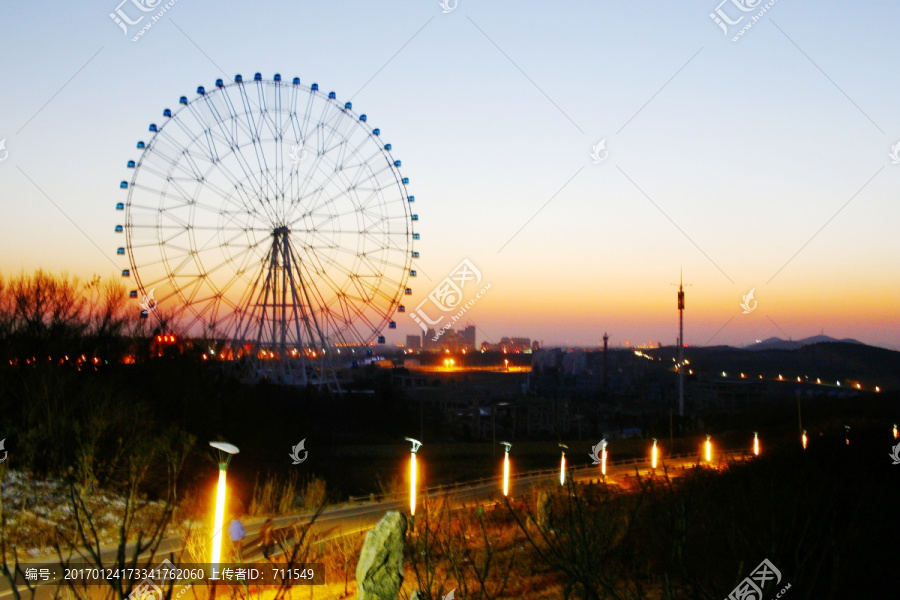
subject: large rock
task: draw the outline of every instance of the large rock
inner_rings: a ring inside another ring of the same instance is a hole
[[[375,527],[367,533],[365,539],[356,571],[359,600],[397,600],[403,577],[402,569],[404,542],[407,525],[405,516],[397,511],[388,511]]]

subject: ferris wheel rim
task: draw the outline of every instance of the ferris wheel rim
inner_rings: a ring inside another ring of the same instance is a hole
[[[140,174],[149,172],[147,161],[152,157],[171,123],[180,123],[179,116],[185,111],[196,112],[194,106],[198,103],[209,105],[211,95],[218,93],[225,94],[227,89],[238,88],[242,99],[246,98],[246,87],[250,82],[235,82],[216,86],[215,90],[201,92],[199,88],[197,96],[186,102],[183,96],[178,110],[169,112],[161,126],[151,125],[152,136],[134,166],[134,171],[129,185],[125,207],[126,213],[125,223],[126,245],[129,264],[138,289],[143,293],[150,287],[168,281],[173,290],[167,298],[179,298],[182,303],[178,314],[193,316],[190,325],[204,320],[204,314],[211,310],[217,314],[218,303],[206,297],[196,299],[196,290],[191,294],[186,293],[186,285],[178,282],[179,270],[193,263],[201,273],[206,269],[200,254],[216,237],[211,235],[202,246],[196,236],[199,231],[210,230],[219,235],[227,230],[234,234],[234,238],[225,242],[225,246],[237,248],[237,254],[223,257],[225,261],[212,265],[211,270],[226,269],[233,260],[245,260],[221,289],[211,282],[212,289],[219,297],[219,301],[230,305],[233,315],[240,312],[240,305],[244,300],[243,295],[236,303],[225,299],[225,291],[236,284],[245,274],[249,265],[253,263],[253,253],[259,251],[271,237],[276,235],[279,227],[287,227],[292,231],[307,220],[311,220],[319,209],[334,202],[336,196],[320,198],[303,212],[297,215],[297,209],[302,203],[303,197],[292,199],[289,211],[277,217],[264,205],[249,204],[246,197],[231,201],[222,193],[223,200],[233,204],[231,213],[218,209],[219,216],[230,216],[229,223],[241,215],[257,218],[262,211],[270,220],[270,226],[278,218],[285,224],[270,228],[258,224],[226,226],[193,226],[194,214],[197,210],[216,212],[214,207],[199,204],[186,192],[181,199],[190,207],[188,220],[168,226],[174,231],[170,240],[160,239],[160,232],[165,229],[158,219],[155,227],[158,245],[162,248],[178,235],[189,231],[185,254],[180,265],[171,264],[165,251],[161,249],[159,262],[167,277],[153,279],[141,271],[147,266],[138,263],[137,249],[154,246],[152,242],[135,244],[135,231],[143,227],[152,230],[153,226],[140,225],[134,222],[134,209],[139,206],[135,199],[135,190],[141,190]],[[305,231],[315,243],[301,243],[299,247],[315,260],[306,262],[320,263],[324,260],[321,254],[327,251],[352,255],[352,250],[329,241],[328,235],[357,235],[356,264],[372,261],[369,253],[389,251],[390,247],[374,245],[370,250],[360,250],[360,245],[365,243],[374,244],[374,239],[364,239],[380,235],[396,246],[395,239],[401,238],[404,242],[402,265],[382,258],[382,267],[389,265],[399,271],[399,277],[385,281],[393,292],[385,294],[380,287],[372,288],[382,296],[381,301],[387,301],[387,309],[381,312],[379,324],[369,323],[368,339],[374,337],[389,323],[400,306],[411,273],[413,240],[413,216],[408,200],[407,179],[400,174],[400,161],[393,158],[390,145],[378,143],[371,154],[357,166],[357,178],[368,172],[369,181],[377,175],[370,166],[373,162],[380,167],[377,173],[389,173],[391,177],[390,186],[376,187],[364,203],[374,202],[374,208],[382,210],[381,221],[377,221],[370,215],[374,223],[390,224],[390,219],[397,219],[398,215],[385,216],[384,190],[396,188],[399,192],[389,202],[402,206],[400,214],[404,226],[402,232],[390,231],[390,227],[368,229],[359,225],[356,230],[336,228],[330,230],[310,225],[306,226]],[[364,130],[366,140],[379,138],[380,131],[367,124],[365,116],[354,112],[349,102],[341,107],[333,93],[327,96],[314,85],[308,89],[309,95],[306,111],[303,116],[305,126],[315,99],[322,103],[322,114],[337,108],[329,118],[339,122],[329,127],[320,120],[312,129],[313,134],[328,132],[327,143],[331,144],[342,126],[341,121],[350,123],[348,129],[358,128]],[[373,300],[361,293],[357,296],[352,296],[347,282],[360,276],[349,271],[346,267],[340,268],[326,256],[324,262],[331,262],[332,270],[344,271],[345,281],[339,285],[335,283],[330,291],[333,295],[328,301],[322,300],[318,308],[321,315],[330,318],[333,305],[341,302],[356,301],[362,303]],[[226,122],[233,123],[242,117],[249,119],[251,111],[238,112],[234,110],[198,132],[191,142],[195,144],[201,135],[211,135],[212,130]],[[179,165],[173,160],[165,180],[167,185],[161,190],[147,190],[159,194],[160,206],[157,210],[161,219],[166,209],[162,206],[168,194],[168,185],[175,180],[173,172]],[[260,170],[257,182],[260,187],[273,186],[284,196],[284,190],[271,181],[263,182],[270,174],[283,175],[284,164],[279,168]],[[290,87],[296,98],[298,85],[270,80],[253,80],[258,92],[263,86],[280,90]],[[264,141],[283,144],[284,130],[279,134],[264,138],[258,132],[249,145],[259,145]],[[338,141],[336,146],[326,146],[324,151],[317,152],[315,166],[328,160],[328,154],[346,142]],[[355,190],[352,180],[347,180],[342,166],[334,170],[334,176],[349,185],[348,190]],[[325,223],[345,217],[353,211],[335,214],[324,213]],[[253,242],[248,241],[243,247],[234,242],[242,235],[258,235]],[[343,329],[335,324],[334,331],[355,333],[347,323],[345,314]],[[219,168],[220,161],[216,158],[209,166],[205,176]],[[304,185],[309,186],[314,169],[307,169]],[[241,145],[229,145],[228,150],[233,154],[241,151]],[[339,194],[341,200],[356,199],[356,194]],[[364,143],[360,142],[350,156],[355,156],[363,149]],[[246,173],[242,183],[251,181],[256,173]],[[290,123],[294,123],[297,113],[293,110],[288,113]],[[364,207],[360,206],[357,211],[357,219],[361,220]],[[316,192],[320,197],[326,186],[322,184]],[[239,185],[234,186],[235,195],[243,192]],[[194,306],[206,301],[205,306],[196,311]],[[288,168],[292,172],[300,168],[295,164]],[[311,133],[307,133],[306,137],[300,136],[305,144]],[[304,269],[318,268],[307,263]],[[349,139],[350,133],[344,133],[344,140]],[[312,296],[322,295],[318,290]],[[383,271],[379,278],[385,280]],[[332,179],[327,179],[325,183],[331,183]],[[356,317],[363,318],[362,312]],[[299,226],[298,231],[305,230]],[[193,277],[189,274],[183,278]]]

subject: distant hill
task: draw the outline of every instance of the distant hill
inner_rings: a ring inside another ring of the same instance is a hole
[[[799,340],[786,340],[776,337],[772,337],[757,343],[752,344],[744,347],[744,349],[751,350],[796,350],[803,347],[819,343],[828,343],[841,342],[850,344],[865,345],[861,342],[851,338],[841,339],[837,339],[824,335],[817,335]]]

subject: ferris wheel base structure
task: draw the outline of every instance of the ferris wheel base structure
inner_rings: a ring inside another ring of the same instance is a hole
[[[383,329],[395,327],[394,312],[405,312],[401,300],[412,292],[406,285],[416,272],[413,267],[416,214],[411,213],[415,197],[408,193],[409,179],[400,175],[400,162],[365,115],[354,112],[351,102],[338,102],[336,92],[321,93],[318,84],[302,85],[299,78],[283,81],[280,74],[266,80],[257,72],[250,82],[237,75],[232,82],[216,81],[214,90],[198,86],[195,98],[180,97],[177,109],[163,109],[163,122],[150,124],[151,139],[136,144],[141,156],[126,163],[133,175],[118,186],[128,194],[115,208],[125,211],[125,223],[115,227],[126,239],[116,254],[128,256],[129,266],[122,274],[136,281],[131,298],[143,297],[145,310],[152,300],[158,331],[170,331],[209,345],[209,358],[233,364],[242,379],[340,390],[338,370],[363,357],[356,352],[384,340]]]

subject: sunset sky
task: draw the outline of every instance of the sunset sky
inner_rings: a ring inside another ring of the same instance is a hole
[[[135,43],[109,18],[119,1],[48,4],[11,0],[3,4],[0,110],[0,160],[0,273],[37,269],[114,276],[129,265],[114,253],[124,238],[114,233],[126,160],[139,158],[134,145],[178,98],[236,73],[293,76],[322,85],[367,114],[403,164],[419,217],[414,305],[465,258],[475,264],[492,288],[465,316],[479,327],[478,341],[525,335],[548,344],[595,345],[607,330],[612,344],[677,341],[676,286],[682,268],[686,285],[685,343],[745,345],[772,336],[797,339],[822,333],[900,350],[900,202],[900,164],[892,164],[891,148],[900,141],[896,56],[900,6],[894,3],[775,2],[736,43],[730,38],[766,4],[743,13],[729,0],[719,10],[732,18],[745,17],[725,35],[710,17],[717,0],[682,3],[519,2],[451,2],[446,14],[436,0],[382,3],[179,0]],[[407,316],[397,314],[398,330],[385,333],[392,344],[419,330]],[[759,305],[746,315],[738,304],[752,288]],[[609,157],[595,165],[589,153],[602,138]],[[130,0],[120,9],[137,15]]]

